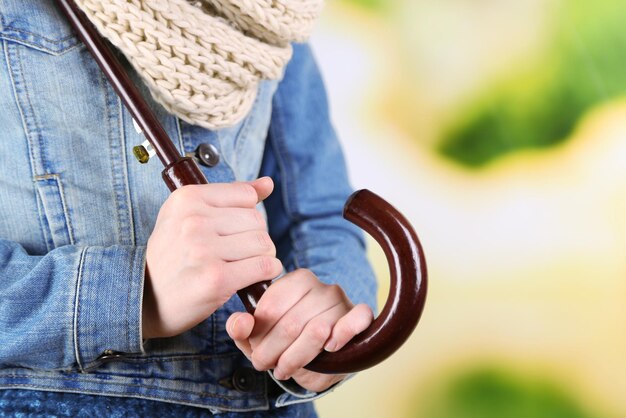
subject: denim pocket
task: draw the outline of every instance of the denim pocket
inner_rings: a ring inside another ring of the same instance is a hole
[[[78,39],[58,9],[53,0],[3,0],[0,4],[0,38],[11,42],[15,42],[53,55],[60,55],[78,44]]]

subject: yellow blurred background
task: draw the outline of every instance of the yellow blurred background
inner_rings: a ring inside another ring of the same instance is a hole
[[[326,81],[334,121],[345,149],[354,187],[368,187],[393,203],[411,220],[420,235],[428,258],[430,282],[428,300],[422,320],[409,342],[390,360],[357,376],[334,393],[317,402],[320,417],[527,418],[626,417],[626,91],[626,2],[620,0],[336,0],[329,3],[312,42]],[[381,283],[380,301],[386,300],[388,274],[382,251],[371,241],[371,257]]]

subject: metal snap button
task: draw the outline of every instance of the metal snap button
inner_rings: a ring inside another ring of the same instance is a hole
[[[219,163],[220,159],[219,153],[217,149],[214,145],[206,143],[202,143],[196,148],[195,155],[201,164],[207,167],[214,167]]]
[[[232,384],[234,388],[238,391],[243,392],[249,392],[254,390],[256,386],[256,373],[253,369],[244,367],[236,370],[232,377]]]
[[[124,357],[124,353],[118,352],[111,350],[105,350],[102,355],[101,355],[97,358],[102,361],[109,361],[122,358]]]

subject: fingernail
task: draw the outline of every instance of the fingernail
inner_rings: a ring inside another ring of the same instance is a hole
[[[242,316],[239,314],[234,314],[236,315],[232,322],[231,323],[229,329],[229,334],[232,334],[234,329],[235,329],[236,324],[240,318]]]
[[[326,350],[324,351],[333,352],[336,350],[337,344],[335,340],[332,340],[328,341],[324,348]]]
[[[286,380],[285,376],[284,375],[281,371],[275,370],[273,372],[274,377],[278,380]]]

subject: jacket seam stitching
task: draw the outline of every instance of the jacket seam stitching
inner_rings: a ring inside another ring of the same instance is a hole
[[[145,355],[145,351],[143,343],[143,302],[145,282],[145,272],[146,266],[145,255],[145,251],[143,251],[139,260],[137,260],[137,254],[135,251],[135,262],[133,265],[134,267],[136,263],[140,263],[139,290],[139,301],[138,324],[138,334],[139,348],[141,353]]]
[[[73,323],[74,331],[74,345],[75,355],[76,361],[81,372],[84,370],[80,357],[79,331],[78,324],[78,318],[80,314],[80,299],[81,283],[83,275],[83,269],[86,256],[87,248],[84,248],[80,255],[77,276],[76,287],[76,291],[74,311],[74,319]]]
[[[130,240],[131,245],[135,243],[132,209],[129,200],[129,189],[127,173],[128,165],[126,162],[126,143],[124,129],[124,118],[122,108],[122,101],[116,93],[115,98],[118,115],[117,127],[119,131],[119,142],[118,146],[122,159],[121,163],[123,167],[117,167],[118,171],[121,171],[121,178],[116,178],[115,173],[112,177],[116,187],[118,184],[118,180],[122,182],[124,187],[124,198],[126,208],[120,208],[122,197],[115,186],[113,187],[117,204],[120,217],[124,217],[128,231],[121,231],[124,233],[129,231],[131,235]],[[126,325],[124,328],[124,335],[127,347],[133,347],[135,342],[131,342],[130,335],[131,294],[133,291],[135,268],[135,253],[131,250],[130,259],[130,273],[127,278],[128,282],[128,290],[126,293],[126,309],[124,319]],[[108,124],[113,129],[113,124],[111,118],[111,113],[107,112]],[[107,93],[106,97],[108,103],[109,97],[108,81],[105,81],[105,86]],[[111,145],[115,139],[113,132],[110,132]],[[111,155],[111,160],[116,160]],[[107,110],[109,105],[107,102]],[[121,239],[120,242],[125,242]]]
[[[127,146],[127,141],[126,132],[124,128],[125,117],[124,108],[121,100],[118,96],[117,100],[118,104],[118,111],[120,116],[119,121],[120,138],[121,144],[120,143],[123,171],[123,179],[125,187],[126,202],[128,214],[129,230],[131,235],[130,239],[131,245],[137,246],[133,207],[131,198],[129,176],[128,158],[126,146]]]
[[[241,356],[241,352],[226,352],[228,353],[212,354],[185,354],[161,356],[132,356],[134,355],[124,356],[120,362],[131,363],[166,363],[181,362],[193,360],[209,360],[235,358]]]
[[[0,38],[18,43],[31,48],[56,56],[60,56],[79,46],[80,42],[75,35],[70,34],[56,41],[39,34],[10,26],[5,26],[4,16],[0,13],[0,22],[2,30],[0,32]],[[74,39],[74,43],[69,45],[68,46],[57,51],[39,44],[31,42],[8,33],[6,32],[12,32],[29,36],[41,39],[53,45],[61,45]]]
[[[133,283],[134,263],[135,261],[133,257],[135,253],[131,252],[131,256],[133,259],[130,259],[131,265],[130,273],[128,279],[129,283],[129,290],[125,293],[127,293],[127,297],[125,315],[125,324],[126,322],[125,330],[126,346],[130,348],[135,344],[131,344],[130,331],[130,323],[131,301],[131,295],[133,287]]]
[[[129,208],[124,208],[124,201],[128,201],[128,196],[121,196],[126,194],[126,187],[124,179],[120,177],[119,171],[125,172],[125,167],[120,171],[119,161],[115,158],[116,152],[116,148],[121,148],[122,144],[116,140],[114,133],[115,129],[115,124],[113,123],[114,113],[113,107],[117,105],[119,113],[120,98],[115,94],[111,95],[111,86],[101,70],[100,73],[99,82],[104,94],[104,112],[106,120],[106,128],[107,142],[109,153],[109,167],[111,175],[111,200],[114,205],[115,221],[115,225],[114,229],[117,236],[117,242],[127,246],[128,242],[124,239],[127,234],[127,229],[131,226],[129,217],[130,215]],[[120,192],[119,186],[124,187],[124,192]],[[114,97],[114,103],[110,100]],[[123,173],[121,177],[125,177]]]
[[[60,44],[69,40],[75,37],[76,35],[70,34],[58,40],[51,39],[44,36],[38,33],[28,31],[10,26],[3,26],[4,30],[2,36],[5,36],[6,31],[13,31],[18,33],[22,33],[27,35],[31,35],[42,39],[53,44]],[[1,20],[4,21],[4,19]]]
[[[62,207],[66,221],[70,245],[74,245],[75,241],[71,219],[69,215],[69,211],[67,206],[64,188],[59,175],[55,175],[54,179],[57,185],[61,202]]]
[[[77,43],[59,51],[54,50],[46,47],[42,45],[26,41],[26,40],[15,37],[8,35],[0,35],[0,39],[2,39],[13,43],[22,45],[29,48],[39,51],[52,56],[61,56],[81,46],[81,44]]]
[[[32,155],[35,171],[34,175],[50,174],[50,172],[45,155],[45,148],[41,138],[40,125],[37,119],[33,104],[32,103],[30,94],[28,90],[26,80],[23,80],[24,88],[25,100],[28,107],[32,120],[32,124],[34,129],[30,129],[28,121],[26,125],[29,141],[29,145],[32,146],[31,141],[37,143],[39,151],[39,157],[43,173],[37,174],[37,167],[34,151]],[[19,70],[20,74],[24,74],[23,65],[21,57],[18,60]],[[30,139],[34,134],[35,138]]]
[[[111,122],[109,104],[110,96],[107,81],[103,73],[99,69],[98,73],[99,85],[103,92],[104,96],[104,114],[106,121],[107,148],[109,152],[109,167],[111,175],[112,186],[110,191],[111,195],[111,200],[115,206],[114,215],[115,213],[115,233],[118,239],[117,242],[123,243],[122,237],[123,233],[121,230],[121,215],[119,209],[119,204],[115,188],[115,173],[114,160],[111,149],[112,143]]]

